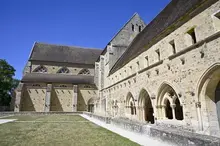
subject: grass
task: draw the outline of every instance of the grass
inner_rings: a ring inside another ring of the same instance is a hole
[[[33,116],[27,115],[29,116],[14,116],[6,118],[8,119],[18,119],[17,121],[0,125],[0,146],[40,146],[44,145],[49,146],[135,146],[139,145],[135,143],[114,133],[96,125],[79,116],[75,115],[42,115],[38,116],[34,115]]]

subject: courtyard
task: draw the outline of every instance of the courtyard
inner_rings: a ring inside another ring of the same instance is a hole
[[[45,145],[49,146],[66,145],[71,146],[69,145],[76,146],[134,146],[139,145],[131,141],[97,125],[89,121],[78,115],[19,115],[21,116],[0,117],[0,119],[16,119],[15,121],[3,124],[0,124],[0,146],[28,146]]]

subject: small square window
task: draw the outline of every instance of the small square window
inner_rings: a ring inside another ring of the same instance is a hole
[[[195,28],[194,28],[192,29],[187,32],[190,36],[192,41],[192,44],[198,43],[197,42],[195,31]]]
[[[143,31],[142,30],[142,27],[140,25],[139,27],[139,32]]]
[[[214,15],[214,16],[219,19],[220,19],[220,12],[219,12]]]
[[[213,21],[214,25],[218,32],[220,29],[220,12],[216,12],[218,13],[214,14]]]
[[[148,56],[145,57],[146,61],[146,65],[149,66],[149,60]]]
[[[174,40],[173,40],[169,43],[172,47],[172,50],[173,54],[176,54],[176,48]]]
[[[158,61],[160,61],[161,57],[160,59],[160,50],[158,49],[155,51],[157,54]]]

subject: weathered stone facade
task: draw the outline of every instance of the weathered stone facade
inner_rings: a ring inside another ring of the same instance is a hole
[[[97,60],[93,60],[93,64],[87,64],[71,62],[55,62],[44,60],[29,60],[24,71],[24,76],[40,69],[54,76],[62,69],[68,68],[68,76],[72,79],[74,75],[81,77],[80,73],[84,68],[83,74],[89,72],[94,80],[93,82],[86,82],[80,79],[76,84],[67,80],[61,83],[54,79],[54,83],[46,82],[36,82],[36,79],[28,82],[29,77],[24,79],[17,90],[15,104],[15,111],[36,111],[40,112],[57,111],[87,111],[94,112],[99,115],[111,117],[115,119],[121,118],[143,123],[147,123],[162,126],[169,126],[184,130],[220,137],[220,40],[220,0],[201,1],[191,0],[173,0],[153,21],[146,26],[139,16],[135,14],[106,46],[104,50],[97,55]],[[176,14],[171,11],[178,11]]]
[[[99,106],[95,111],[99,114],[112,116],[116,118],[125,117],[132,120],[146,122],[155,123],[159,125],[170,125],[196,132],[220,137],[220,129],[219,90],[220,74],[218,73],[220,60],[219,54],[220,50],[219,45],[219,24],[220,20],[218,16],[219,14],[220,2],[218,1],[212,4],[166,36],[150,47],[146,47],[144,51],[122,66],[109,74],[108,66],[104,66],[103,73],[98,74],[101,76],[107,72],[105,77],[104,84],[100,89],[100,99],[96,101]],[[195,11],[199,11],[200,7],[195,7]],[[105,106],[106,112],[104,112],[102,106]],[[102,55],[104,61],[106,54]],[[125,56],[120,59],[126,59]],[[186,14],[182,19],[189,14]],[[203,3],[202,5],[207,5]],[[100,65],[102,60],[100,60]]]

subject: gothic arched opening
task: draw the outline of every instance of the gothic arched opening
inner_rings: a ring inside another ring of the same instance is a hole
[[[94,113],[94,99],[92,98],[90,99],[89,100],[87,106],[88,104],[88,112]]]
[[[166,100],[166,108],[165,106],[166,117],[169,119],[173,119],[172,108],[171,108],[169,100]]]
[[[183,120],[183,110],[181,104],[180,106],[180,102],[178,98],[175,100],[175,115],[177,120]]]
[[[220,80],[216,88],[215,93],[215,101],[217,113],[218,123],[219,121],[219,127],[220,125]]]
[[[158,114],[160,119],[173,119],[182,120],[184,119],[183,112],[183,107],[179,96],[174,89],[169,84],[165,83],[163,83],[160,88],[158,93],[157,104],[158,110]]]
[[[134,115],[135,114],[134,107],[133,103],[131,101],[130,103],[131,115]]]
[[[201,105],[197,107],[198,111],[198,118],[201,130],[205,129],[211,133],[211,135],[218,136],[220,136],[220,64],[218,63],[219,64],[215,64],[208,69],[202,76],[200,79],[197,89],[198,99],[198,104],[200,104]],[[207,124],[203,124],[205,120],[206,122],[207,120]]]
[[[151,100],[149,95],[147,91],[143,89],[140,93],[139,100],[138,102],[140,107],[141,107],[139,113],[140,118],[147,122],[149,122],[153,124],[154,124],[154,112]]]
[[[130,110],[129,114],[134,115],[136,115],[136,108],[134,99],[131,93],[128,93],[126,100],[126,107],[131,109],[127,109],[128,112]]]

